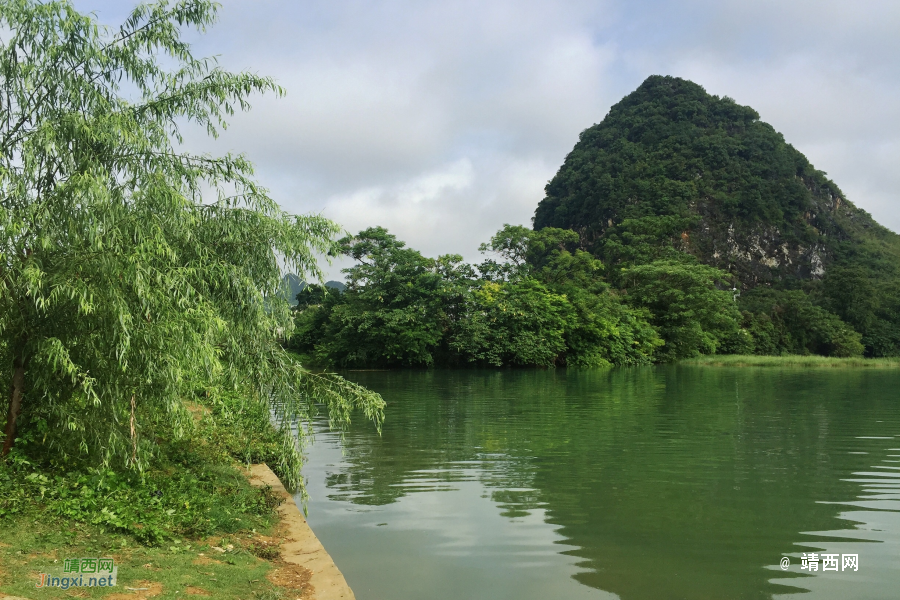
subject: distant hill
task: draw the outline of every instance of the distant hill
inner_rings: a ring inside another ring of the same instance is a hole
[[[284,276],[283,281],[286,286],[286,291],[281,296],[293,305],[297,305],[297,301],[296,297],[299,292],[306,288],[308,284],[295,274],[290,273]],[[338,281],[331,280],[325,283],[326,287],[332,288],[342,292],[346,289],[346,285]]]
[[[750,108],[710,94],[697,84],[673,77],[653,76],[614,106],[602,122],[585,130],[560,169],[546,187],[546,195],[537,208],[534,219],[535,229],[551,226],[579,231],[583,245],[605,260],[615,262],[628,254],[627,245],[666,243],[736,275],[745,288],[790,278],[821,278],[831,265],[861,265],[883,275],[895,275],[900,261],[900,236],[877,224],[871,216],[851,203],[837,186]]]
[[[758,300],[762,296],[754,288],[772,289],[764,303],[766,312],[778,316],[777,290],[803,290],[811,301],[835,314],[861,332],[869,355],[897,354],[900,347],[900,238],[853,204],[833,181],[815,167],[750,107],[739,105],[729,98],[711,95],[695,83],[674,77],[653,76],[611,108],[603,121],[585,130],[546,189],[546,196],[535,209],[534,228],[557,227],[577,231],[582,245],[603,261],[613,282],[619,267],[685,254],[730,273],[742,293]],[[749,310],[763,310],[757,301]]]
[[[290,273],[283,276],[283,283],[286,285],[286,289],[283,293],[282,297],[294,306],[297,302],[296,295],[305,288],[307,284],[295,274]]]
[[[335,289],[341,292],[346,291],[347,287],[345,283],[337,281],[331,280],[325,283],[325,287]]]

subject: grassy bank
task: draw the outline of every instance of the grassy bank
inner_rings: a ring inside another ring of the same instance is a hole
[[[190,596],[218,598],[269,599],[304,597],[306,591],[302,572],[283,576],[292,568],[280,562],[274,528],[278,521],[275,509],[282,499],[269,490],[251,487],[241,465],[246,462],[271,462],[282,440],[259,411],[265,408],[232,397],[190,405],[196,421],[182,440],[161,442],[153,468],[141,473],[96,468],[79,461],[62,462],[45,458],[36,441],[25,439],[0,467],[0,597],[7,595],[28,598],[183,598]],[[62,578],[66,559],[112,557],[119,572],[116,588],[84,587],[34,589],[41,572]]]
[[[733,355],[709,355],[696,358],[679,361],[681,365],[750,367],[782,367],[809,368],[813,367],[830,368],[900,368],[900,357],[867,359],[868,358],[840,358],[817,356],[799,356],[795,355],[779,356]]]

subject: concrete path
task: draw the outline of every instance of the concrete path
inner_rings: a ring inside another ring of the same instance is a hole
[[[281,522],[281,531],[285,534],[285,539],[281,546],[281,557],[285,562],[299,565],[311,571],[310,583],[314,589],[313,598],[317,600],[355,600],[354,594],[330,556],[314,534],[293,498],[285,489],[275,474],[264,464],[250,466],[250,484],[261,487],[268,484],[277,493],[281,494],[287,499],[277,509]]]

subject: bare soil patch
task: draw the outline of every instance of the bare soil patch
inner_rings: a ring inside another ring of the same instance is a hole
[[[267,574],[268,580],[276,585],[290,590],[299,594],[299,598],[310,598],[314,597],[314,588],[310,583],[311,571],[299,565],[279,561],[274,569]]]
[[[205,596],[212,596],[211,592],[202,588],[193,586],[187,586],[185,589],[185,593],[190,595]]]
[[[136,591],[127,591],[123,593],[115,593],[105,597],[105,600],[131,600],[151,598],[162,593],[163,587],[161,583],[147,580],[141,580],[143,581],[133,582],[123,587],[139,589]],[[138,588],[148,588],[142,590]]]

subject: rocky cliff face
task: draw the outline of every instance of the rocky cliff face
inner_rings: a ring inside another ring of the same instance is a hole
[[[841,222],[856,220],[869,227],[873,225],[869,216],[834,194],[821,195],[810,193],[810,210],[806,211],[798,221],[778,223],[764,222],[742,222],[722,214],[713,202],[700,202],[694,207],[700,218],[695,226],[683,232],[678,243],[679,248],[696,256],[703,262],[734,274],[745,287],[752,287],[761,283],[771,283],[785,278],[820,279],[836,258],[831,248],[835,243],[853,239],[853,234]]]
[[[824,276],[832,264],[845,264],[874,253],[888,256],[888,261],[900,259],[900,237],[882,227],[846,199],[838,187],[788,143],[752,109],[706,93],[701,86],[679,78],[653,76],[615,106],[601,123],[585,130],[553,180],[546,186],[546,196],[535,212],[534,225],[536,229],[549,226],[578,230],[584,246],[609,263],[621,260],[623,246],[666,245],[694,255],[703,262],[733,273],[744,288],[791,279],[816,279]]]

